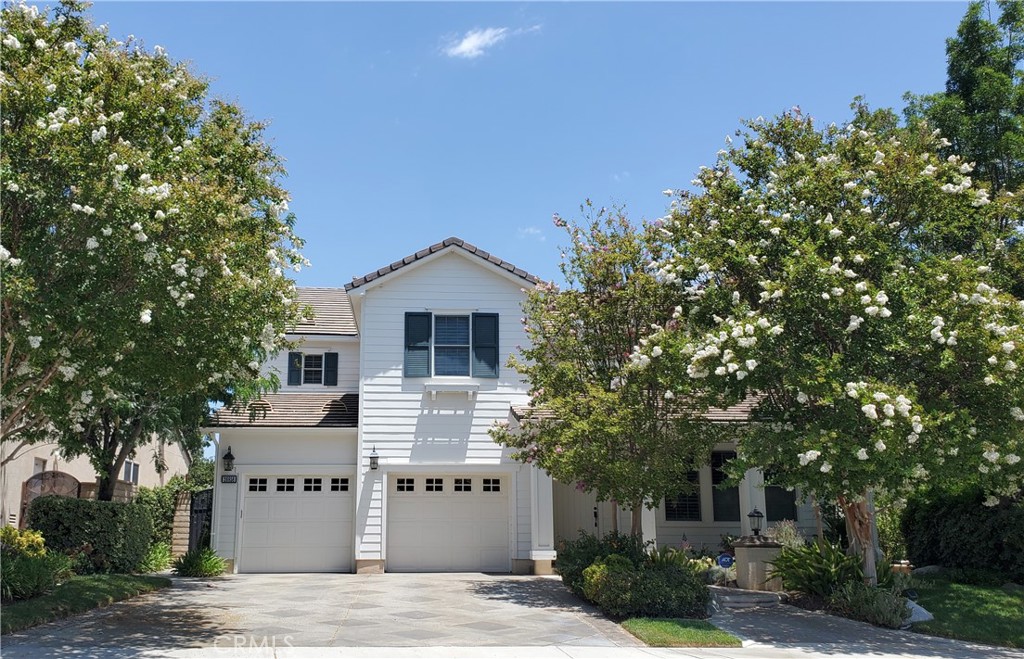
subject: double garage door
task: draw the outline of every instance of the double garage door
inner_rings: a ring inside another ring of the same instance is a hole
[[[492,475],[397,474],[388,476],[386,570],[399,572],[464,571],[509,572],[511,568],[509,545],[510,532],[508,486],[508,476]]]
[[[350,572],[352,568],[354,489],[354,481],[349,475],[326,474],[316,475],[250,476],[245,479],[242,515],[242,544],[239,565],[239,572]]]

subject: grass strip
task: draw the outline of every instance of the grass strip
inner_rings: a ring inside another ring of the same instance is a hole
[[[1024,648],[1024,589],[1006,589],[996,586],[983,586],[954,583],[936,576],[915,579],[913,586],[919,593],[918,603],[935,616],[933,621],[915,624],[911,630],[927,634],[1016,648]]]
[[[4,605],[0,623],[0,633],[7,634],[40,624],[78,614],[168,586],[172,583],[168,578],[149,576],[114,574],[97,574],[84,576],[75,576],[46,595]]]
[[[671,618],[632,618],[621,623],[624,628],[648,646],[659,647],[742,647],[741,640],[703,620]]]

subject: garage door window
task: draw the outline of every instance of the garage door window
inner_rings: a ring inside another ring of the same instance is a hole
[[[295,490],[295,478],[276,478],[276,491],[281,492],[291,492]]]
[[[413,492],[415,488],[414,479],[412,478],[398,478],[396,488],[398,492]]]
[[[331,483],[330,490],[333,492],[347,492],[349,488],[349,478],[332,478]]]
[[[428,492],[443,492],[443,478],[426,478],[426,482],[425,489]]]
[[[267,492],[267,478],[249,478],[249,491],[254,492]]]
[[[454,492],[472,492],[472,479],[468,478],[454,478]]]
[[[484,492],[501,492],[501,478],[483,478],[483,483],[482,488]]]
[[[308,492],[318,492],[322,491],[322,478],[304,478],[303,491]]]

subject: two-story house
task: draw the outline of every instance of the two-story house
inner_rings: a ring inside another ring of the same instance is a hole
[[[527,338],[519,319],[525,291],[539,281],[533,276],[457,238],[450,238],[338,288],[299,288],[300,300],[313,307],[314,319],[293,329],[300,347],[265,366],[280,373],[282,388],[242,410],[219,410],[210,429],[218,435],[218,458],[230,448],[235,468],[226,474],[219,458],[214,507],[213,548],[242,572],[333,571],[452,571],[547,572],[554,557],[552,481],[545,472],[511,459],[508,451],[493,442],[487,432],[495,421],[508,419],[510,406],[527,403],[527,384],[504,363]]]
[[[217,438],[218,471],[214,499],[213,548],[240,572],[389,571],[469,571],[548,573],[559,540],[575,538],[580,530],[601,533],[628,526],[627,513],[568,484],[555,483],[545,471],[510,459],[510,452],[492,441],[487,431],[497,420],[515,424],[528,400],[528,385],[505,363],[528,339],[521,322],[521,303],[538,278],[459,239],[450,238],[337,288],[299,288],[300,300],[312,307],[315,316],[288,335],[300,346],[264,366],[280,375],[282,388],[243,409],[220,409],[209,429]],[[718,547],[721,535],[749,532],[746,515],[755,505],[772,519],[795,518],[807,532],[815,528],[812,508],[781,488],[766,487],[756,471],[735,488],[715,488],[724,478],[722,466],[733,446],[721,445],[706,468],[688,475],[699,487],[696,492],[667,499],[644,516],[644,537],[659,543]],[[718,411],[722,422],[744,421],[746,409]],[[234,470],[225,473],[222,457],[231,450]]]

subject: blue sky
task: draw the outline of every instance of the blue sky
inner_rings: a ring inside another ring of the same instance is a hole
[[[301,285],[336,286],[455,234],[545,279],[555,279],[564,234],[550,223],[553,212],[572,220],[586,197],[601,205],[624,204],[634,220],[658,218],[667,208],[662,189],[686,187],[700,165],[709,164],[742,118],[774,115],[794,105],[824,122],[848,120],[851,98],[863,94],[871,105],[902,108],[902,93],[941,91],[945,81],[945,39],[954,34],[967,3],[810,3],[241,3],[98,2],[90,12],[118,38],[133,34],[210,78],[214,96],[238,102],[252,118],[270,121],[268,135],[290,171],[286,182],[312,267],[295,276]]]

